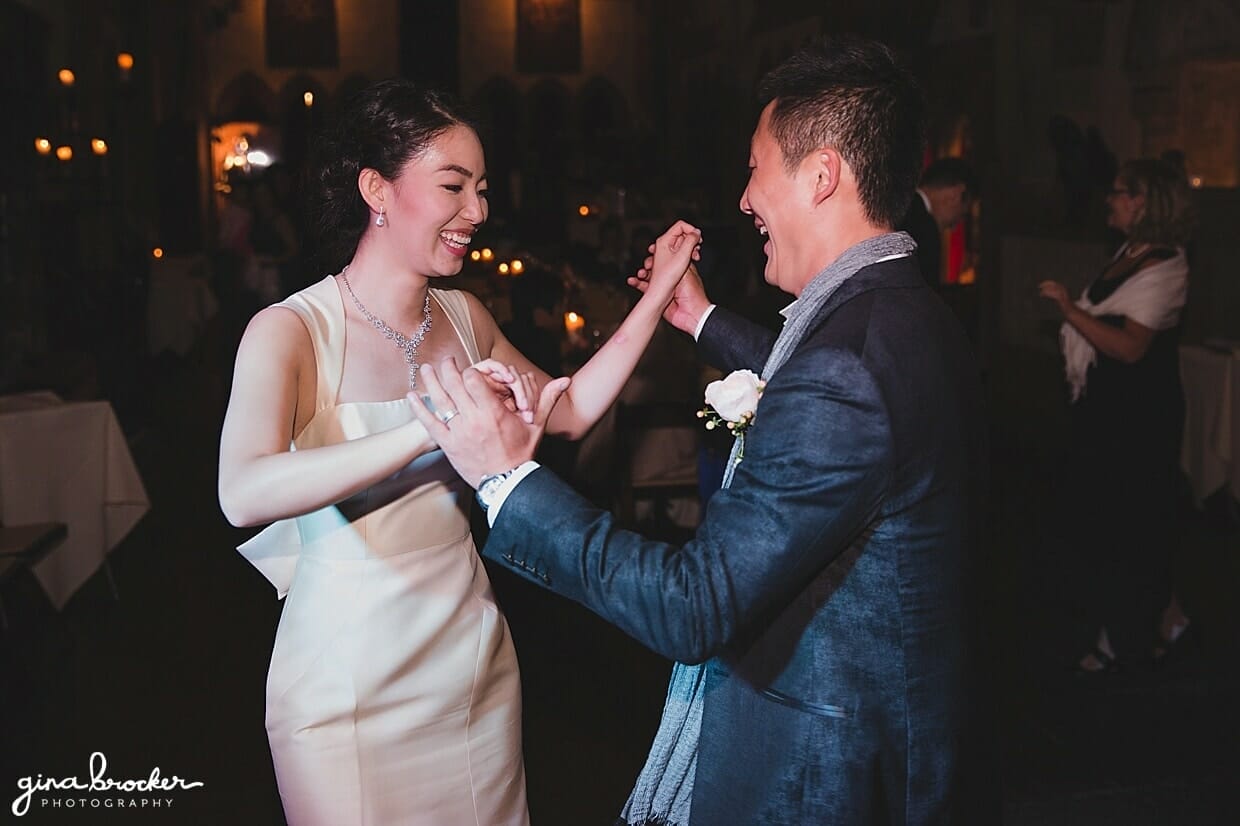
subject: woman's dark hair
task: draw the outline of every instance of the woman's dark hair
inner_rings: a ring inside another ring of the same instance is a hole
[[[1120,167],[1117,178],[1133,194],[1143,195],[1145,200],[1144,208],[1128,232],[1130,242],[1172,246],[1180,246],[1187,242],[1194,228],[1196,216],[1191,190],[1183,172],[1162,160],[1151,158],[1142,158],[1127,161]]]
[[[316,186],[314,210],[320,243],[320,259],[332,271],[337,270],[352,257],[369,220],[369,211],[358,189],[358,176],[363,169],[372,168],[386,179],[395,181],[407,163],[426,151],[439,135],[458,125],[478,131],[477,125],[466,109],[445,93],[424,87],[406,79],[394,78],[373,84],[349,99],[326,130],[318,137],[315,147],[313,182]]]

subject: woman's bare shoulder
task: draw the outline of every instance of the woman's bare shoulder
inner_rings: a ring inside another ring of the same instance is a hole
[[[307,352],[312,346],[311,337],[305,323],[297,312],[286,306],[275,304],[262,309],[251,318],[243,335],[238,356],[250,351],[267,352],[273,355]]]

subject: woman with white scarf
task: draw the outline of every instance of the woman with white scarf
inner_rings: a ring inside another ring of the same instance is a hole
[[[1107,197],[1109,226],[1125,234],[1127,241],[1075,302],[1058,281],[1043,281],[1038,292],[1056,303],[1065,317],[1060,336],[1071,400],[1071,427],[1064,489],[1068,542],[1081,564],[1081,607],[1093,646],[1076,664],[1079,672],[1110,673],[1158,640],[1171,645],[1189,623],[1173,597],[1156,632],[1156,619],[1170,597],[1170,553],[1176,542],[1176,493],[1179,446],[1184,412],[1178,365],[1178,326],[1187,291],[1188,264],[1182,247],[1192,220],[1189,193],[1183,174],[1157,159],[1138,159],[1123,164]]]

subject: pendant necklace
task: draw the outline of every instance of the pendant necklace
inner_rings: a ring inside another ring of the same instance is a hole
[[[348,265],[339,274],[354,304],[363,317],[386,338],[391,341],[402,351],[408,367],[409,386],[411,391],[416,388],[418,361],[418,349],[430,329],[432,322],[429,289],[427,290],[423,313],[423,320],[418,329],[408,337],[393,328],[366,308],[353,291],[347,276]]]

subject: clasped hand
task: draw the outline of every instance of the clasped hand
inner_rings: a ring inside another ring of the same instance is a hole
[[[537,393],[532,375],[516,376],[516,370],[488,365],[485,370],[474,367],[461,372],[450,357],[436,366],[425,364],[419,370],[420,385],[432,404],[430,409],[417,393],[408,394],[415,416],[443,451],[462,479],[475,489],[484,477],[514,468],[532,458],[544,433],[548,417],[559,398],[569,385],[570,379],[560,378],[550,382]],[[511,390],[512,398],[503,397],[494,387],[498,382]]]
[[[408,394],[415,415],[463,479],[475,489],[482,478],[517,467],[533,457],[554,406],[569,385],[569,378],[555,379],[538,391],[535,377],[493,360],[485,360],[462,372],[451,358],[436,366],[422,365],[419,376],[430,406],[417,393]],[[700,258],[701,231],[684,221],[677,221],[652,244],[645,265],[629,283],[644,294],[664,303],[665,317],[674,325],[691,332],[701,311],[708,305],[700,280],[692,269],[692,261]],[[689,306],[696,313],[689,320]]]
[[[534,406],[537,401],[537,381],[531,372],[520,373],[513,365],[505,365],[494,359],[485,359],[470,366],[467,370],[477,371],[485,380],[489,388],[510,412],[517,413],[528,423],[533,421]]]
[[[702,314],[710,304],[700,277],[692,262],[700,260],[701,233],[698,229],[683,221],[678,221],[648,247],[649,254],[635,275],[627,279],[628,284],[646,295],[653,294],[667,301],[663,314],[664,319],[678,329],[692,335]]]

